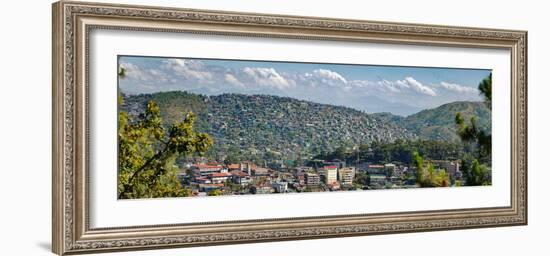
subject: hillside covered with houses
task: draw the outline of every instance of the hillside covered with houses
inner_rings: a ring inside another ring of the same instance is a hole
[[[154,101],[159,105],[162,117],[166,125],[182,120],[189,111],[196,114],[195,131],[210,134],[215,144],[202,156],[195,155],[179,158],[175,167],[179,170],[178,179],[191,195],[216,195],[255,194],[391,188],[409,188],[418,187],[418,174],[412,152],[419,152],[434,169],[433,174],[444,173],[444,186],[459,186],[463,183],[459,160],[464,156],[464,148],[456,136],[452,117],[457,112],[463,112],[467,118],[474,116],[481,120],[480,128],[490,130],[490,113],[483,104],[476,102],[458,102],[446,104],[436,109],[426,110],[407,117],[396,116],[389,113],[370,114],[350,108],[310,102],[285,97],[258,95],[225,94],[214,96],[207,96],[182,92],[166,92],[152,94],[124,95],[121,110],[127,112],[130,120],[135,119],[144,111],[147,102]]]

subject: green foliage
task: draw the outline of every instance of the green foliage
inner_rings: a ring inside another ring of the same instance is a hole
[[[417,169],[417,181],[420,187],[446,187],[450,186],[450,179],[448,174],[443,170],[436,170],[432,164],[424,165],[424,161],[422,157],[416,152],[413,153],[414,164]]]
[[[243,187],[239,184],[233,183],[231,179],[227,179],[224,183],[224,187],[230,191],[240,191],[242,188]]]
[[[485,158],[491,155],[491,134],[488,134],[486,131],[478,129],[476,117],[472,117],[470,120],[470,125],[466,125],[461,113],[456,113],[455,122],[458,128],[457,133],[461,139],[465,143],[472,143],[476,150],[479,158]]]
[[[126,103],[122,108],[132,116],[136,114],[131,112],[136,109],[143,109],[147,101],[155,100],[161,108],[161,116],[166,124],[181,120],[180,113],[193,112],[197,115],[195,130],[209,134],[214,138],[215,144],[205,155],[220,162],[224,160],[221,156],[241,161],[259,159],[269,162],[280,160],[293,160],[292,165],[299,164],[298,157],[308,159],[322,152],[331,152],[341,146],[346,147],[369,143],[373,141],[391,141],[398,138],[413,139],[414,135],[398,124],[385,122],[361,111],[345,107],[314,103],[290,98],[265,95],[224,94],[213,96],[207,96],[184,92],[165,92],[161,93],[125,96]]]
[[[417,181],[421,184],[424,179],[424,164],[423,159],[419,154],[418,152],[414,152],[413,155],[413,162],[417,170]]]
[[[456,102],[448,103],[432,109],[423,110],[417,113],[404,118],[400,122],[408,129],[416,133],[421,139],[438,140],[450,141],[459,140],[459,138],[456,133],[455,124],[454,120],[451,117],[460,112],[464,118],[469,119],[475,116],[478,122],[478,127],[480,130],[489,131],[491,130],[491,113],[490,108],[487,108],[483,102],[466,102],[462,101],[460,102]]]
[[[320,104],[283,97],[260,95],[225,94],[214,96],[199,95],[187,92],[164,92],[160,93],[126,96],[123,109],[133,116],[135,109],[144,109],[147,101],[154,100],[160,106],[162,116],[165,125],[182,120],[181,113],[194,112],[197,118],[194,128],[197,132],[207,133],[214,138],[215,144],[204,154],[210,159],[234,162],[259,159],[268,163],[280,160],[293,160],[292,165],[300,165],[299,157],[305,159],[320,155],[326,155],[334,153],[331,160],[349,156],[352,147],[358,145],[387,144],[399,140],[403,141],[422,140],[437,140],[448,145],[441,145],[443,152],[439,155],[450,156],[461,150],[454,142],[459,141],[453,120],[448,118],[458,112],[462,112],[464,117],[477,116],[482,129],[490,129],[490,111],[480,102],[457,102],[446,104],[437,108],[423,111],[405,118],[386,113],[376,114],[369,114],[350,108]],[[388,148],[381,148],[385,151],[374,156],[374,161],[395,161],[410,162],[412,151],[407,149],[398,152]],[[438,159],[436,145],[424,143],[416,149],[423,155],[429,158]],[[425,153],[424,148],[433,146],[432,150],[427,148]],[[362,161],[366,155],[360,155]],[[444,152],[448,149],[454,152]]]
[[[487,166],[483,164],[480,164],[477,159],[474,159],[471,164],[470,168],[464,168],[466,169],[466,173],[464,173],[467,185],[473,186],[484,185],[491,185],[491,181],[489,175],[489,171]]]
[[[464,155],[461,162],[461,171],[464,176],[466,184],[471,186],[478,185],[490,185],[491,183],[490,175],[488,166],[485,164],[481,164],[480,162],[488,163],[491,161],[492,139],[492,135],[488,132],[479,128],[476,117],[471,117],[469,126],[465,121],[460,112],[457,112],[455,118],[455,122],[457,126],[457,133],[465,145],[470,149],[471,153],[475,154],[475,158],[468,154]],[[490,109],[491,107],[492,93],[492,74],[490,74],[481,81],[478,87],[484,98],[486,106]]]
[[[223,195],[223,192],[221,190],[215,189],[217,190],[213,190],[209,192],[208,191],[208,196],[219,196]]]
[[[491,156],[491,148],[492,140],[490,132],[480,129],[477,123],[477,119],[475,117],[471,117],[470,121],[470,125],[466,125],[461,113],[457,111],[455,118],[455,122],[458,127],[457,133],[461,139],[465,143],[474,143],[478,148],[477,152],[479,158],[486,158]],[[492,90],[492,74],[489,74],[489,76],[482,80],[478,86],[480,93],[484,96],[485,102],[489,109],[491,108]]]
[[[483,96],[484,96],[485,102],[488,108],[491,108],[492,102],[492,72],[489,76],[482,80],[479,85],[478,88]]]
[[[123,66],[119,66],[118,74],[119,78],[123,79],[124,78],[126,77],[126,70]]]
[[[457,187],[461,187],[462,185],[462,181],[458,180],[456,182],[455,180],[454,186]]]
[[[369,145],[364,144],[354,151],[341,149],[334,152],[330,152],[314,157],[317,159],[329,160],[337,159],[344,160],[348,163],[367,162],[376,162],[380,163],[399,162],[408,164],[413,163],[413,151],[430,159],[437,159],[441,160],[452,159],[460,159],[464,152],[463,145],[457,142],[420,140],[397,140],[394,142],[387,143],[375,142]]]
[[[354,184],[359,184],[365,186],[369,186],[370,184],[371,179],[369,174],[361,172],[359,172],[355,174],[355,180]]]
[[[189,112],[183,121],[174,123],[165,129],[158,105],[153,101],[149,101],[145,112],[141,114],[134,120],[130,120],[127,113],[123,111],[119,111],[118,145],[119,149],[118,162],[119,167],[118,180],[118,199],[189,196],[191,192],[182,188],[177,176],[178,167],[174,165],[177,156],[205,152],[213,143],[212,139],[206,134],[193,132],[193,125],[195,118],[193,113]]]

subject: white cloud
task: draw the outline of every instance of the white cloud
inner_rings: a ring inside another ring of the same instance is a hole
[[[244,87],[245,85],[241,82],[233,75],[228,73],[229,74],[225,74],[224,80],[231,84],[240,87]]]
[[[461,84],[442,81],[416,80],[412,75],[390,80],[382,78],[376,79],[350,80],[350,78],[327,67],[318,69],[312,68],[306,71],[293,70],[289,68],[258,67],[251,64],[247,67],[240,68],[230,65],[221,65],[205,60],[183,59],[146,59],[122,58],[121,65],[127,69],[127,78],[120,81],[120,87],[123,92],[133,94],[177,90],[182,90],[209,95],[215,95],[223,93],[263,94],[291,97],[323,103],[348,105],[365,111],[389,111],[408,114],[420,109],[437,106],[448,102],[462,100],[479,100],[479,93],[476,88],[461,85]]]
[[[150,77],[146,72],[146,71],[142,69],[138,66],[132,63],[128,62],[124,62],[119,65],[125,69],[126,79],[131,79],[143,81],[148,81]]]
[[[197,60],[181,59],[168,59],[163,61],[163,65],[160,67],[166,70],[171,71],[177,76],[180,76],[186,79],[202,80],[203,81],[209,80],[213,77],[212,73],[208,71],[203,63]]]
[[[387,80],[384,79],[384,80],[378,82],[378,85],[382,88],[390,92],[395,93],[400,93],[402,87],[408,88],[408,85],[404,84],[401,84],[400,81],[395,82],[391,82]]]
[[[479,94],[479,92],[477,88],[470,87],[459,85],[461,84],[450,83],[443,81],[438,86],[447,90],[464,94]]]
[[[291,83],[280,74],[273,68],[246,67],[242,69],[242,72],[252,78],[258,85],[270,87],[274,87],[280,89],[285,89],[291,87]]]
[[[402,80],[391,81],[384,79],[379,81],[359,80],[354,80],[349,83],[362,90],[367,90],[371,92],[396,94],[399,93],[403,94],[418,93],[425,95],[432,96],[437,96],[436,92],[431,88],[422,84],[418,81],[411,77],[406,77]]]
[[[336,72],[330,70],[322,69],[317,69],[313,71],[313,74],[322,80],[322,82],[332,85],[333,85],[335,81],[340,83],[347,84],[347,81],[343,76]]]
[[[406,88],[410,88],[419,93],[431,96],[437,96],[437,95],[433,89],[429,87],[424,85],[413,78],[411,77],[407,77],[403,80],[398,81],[398,84]]]
[[[350,85],[348,85],[348,81],[345,77],[338,73],[331,70],[325,69],[316,69],[311,72],[300,73],[292,74],[284,74],[289,77],[287,79],[298,86],[314,88],[323,88],[330,87],[326,89],[332,90],[339,89],[347,91],[350,91],[354,88]]]

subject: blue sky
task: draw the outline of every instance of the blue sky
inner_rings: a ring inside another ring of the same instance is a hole
[[[122,92],[128,94],[136,94],[178,90],[208,95],[217,95],[225,93],[264,94],[289,97],[321,103],[350,107],[370,113],[385,112],[406,116],[428,108],[432,108],[454,101],[482,101],[477,88],[479,82],[491,72],[490,70],[420,67],[414,67],[305,63],[234,60],[216,60],[204,59],[120,56],[118,64],[127,70],[127,76],[119,81],[119,87]]]

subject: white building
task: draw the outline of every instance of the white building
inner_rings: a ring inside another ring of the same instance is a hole
[[[337,173],[338,169],[337,166],[324,166],[320,171],[320,173],[324,176],[324,180],[325,184],[332,184],[337,182]]]

